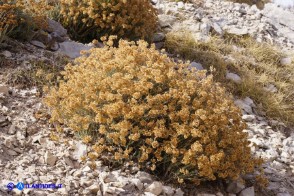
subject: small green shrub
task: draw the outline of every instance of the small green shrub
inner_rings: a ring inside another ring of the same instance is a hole
[[[105,152],[114,153],[112,159],[121,163],[132,160],[137,162],[141,167],[153,171],[159,175],[180,182],[188,181],[196,183],[207,180],[224,179],[237,179],[241,174],[252,172],[257,162],[251,155],[246,133],[242,132],[245,126],[241,119],[240,111],[226,94],[224,89],[217,84],[213,82],[212,76],[206,76],[205,71],[197,71],[188,69],[188,64],[174,62],[165,55],[157,51],[154,46],[148,48],[146,42],[140,41],[136,43],[132,42],[120,41],[118,48],[110,46],[93,49],[84,56],[77,59],[74,64],[68,64],[62,74],[64,78],[58,87],[51,88],[44,101],[50,108],[52,117],[51,122],[60,123],[66,125],[76,132],[81,133],[87,132],[98,136],[90,157],[99,157]],[[88,141],[92,138],[84,138]]]
[[[68,29],[68,32],[72,39],[81,41],[82,42],[90,42],[94,39],[98,39],[103,36],[112,35],[118,35],[119,38],[134,40],[141,38],[147,40],[151,38],[157,27],[157,18],[156,11],[152,6],[149,0],[115,0],[111,1],[107,0],[98,0],[94,1],[84,0],[61,0],[61,20],[66,28]]]

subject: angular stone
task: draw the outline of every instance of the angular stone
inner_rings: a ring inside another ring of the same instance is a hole
[[[265,88],[264,86],[264,90],[265,90],[272,93],[276,93],[278,90],[275,85],[271,84],[267,85]]]
[[[163,33],[155,33],[153,36],[153,42],[160,42],[164,40],[165,38],[165,34]]]
[[[31,43],[31,44],[40,48],[41,48],[45,49],[46,47],[42,42],[35,40],[33,40],[29,42]]]
[[[193,62],[189,65],[192,67],[197,69],[198,70],[204,70],[203,66],[199,63]]]
[[[139,179],[135,178],[130,180],[132,181],[131,182],[141,191],[143,189],[144,185],[143,184]]]
[[[60,36],[62,37],[66,35],[67,34],[67,30],[59,23],[53,20],[49,19],[48,20],[48,26],[45,30],[49,32],[50,33],[55,32]]]
[[[72,41],[66,41],[58,44],[60,47],[58,51],[61,53],[66,55],[71,58],[76,58],[80,56],[81,56],[81,51],[86,50],[88,50],[92,48],[91,46],[85,45],[84,44]]]
[[[57,157],[56,157],[48,151],[47,151],[44,156],[45,160],[45,164],[46,163],[51,166],[54,166],[57,159]]]
[[[230,27],[231,28],[227,29],[227,33],[241,36],[244,35],[245,35],[249,33],[247,28],[245,28],[245,27],[241,29],[242,28]]]
[[[184,196],[184,192],[179,188],[177,189],[176,190],[176,191],[174,195],[175,196]]]
[[[286,65],[290,65],[292,63],[292,59],[289,57],[285,57],[287,58],[283,58],[280,60],[280,64],[284,66]]]
[[[172,187],[168,186],[163,186],[163,192],[168,196],[170,196],[174,194],[174,189]]]
[[[3,55],[7,58],[13,57],[12,56],[11,52],[10,52],[6,50],[0,53]]]
[[[244,115],[243,114],[242,119],[248,122],[253,122],[251,121],[255,120],[256,116],[255,118],[255,115],[246,115],[248,114]]]
[[[145,192],[146,190],[146,192],[150,192],[156,195],[159,195],[163,190],[162,184],[163,183],[156,181],[154,182],[146,188]]]
[[[86,189],[90,190],[91,193],[97,193],[100,189],[100,185],[97,183],[95,183]]]
[[[239,82],[240,84],[242,80],[240,76],[234,73],[232,73],[228,72],[226,75],[226,79],[231,80],[234,82],[239,84]]]
[[[136,174],[136,178],[137,176],[139,180],[140,179],[142,183],[151,183],[152,181],[151,175],[145,172],[140,171]]]
[[[232,182],[228,185],[226,190],[228,193],[232,193],[236,194],[238,193],[245,188],[245,185],[240,182],[239,182],[233,181],[235,182]]]
[[[252,114],[253,113],[252,108],[251,106],[247,104],[243,101],[239,99],[238,98],[235,102],[234,100],[235,105],[236,105],[243,110],[249,114]]]
[[[163,14],[159,14],[161,15],[158,15],[159,23],[161,27],[170,27],[175,23],[176,19],[176,17],[168,15]]]
[[[238,195],[240,196],[255,196],[254,187],[253,186],[248,188],[247,188],[241,191],[242,192]]]
[[[73,156],[72,158],[76,160],[80,160],[81,157],[86,155],[87,153],[87,146],[84,144],[80,142],[76,142],[76,143],[72,145],[74,145],[74,149]]]

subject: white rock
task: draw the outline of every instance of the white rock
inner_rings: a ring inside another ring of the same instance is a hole
[[[84,144],[80,142],[76,142],[74,145],[73,159],[74,158],[76,160],[80,160],[81,157],[86,155],[87,153],[87,146]]]
[[[271,84],[267,85],[265,88],[264,86],[264,90],[265,90],[272,93],[276,93],[278,90],[275,85]]]
[[[235,182],[231,182],[228,186],[226,190],[227,192],[236,194],[238,193],[245,188],[245,185],[243,183],[234,181]]]
[[[118,181],[117,177],[113,174],[115,173],[102,172],[99,174],[99,178],[106,183],[114,182]]]
[[[163,33],[155,33],[153,36],[153,42],[160,42],[164,40],[165,38],[165,34]]]
[[[251,121],[255,120],[255,115],[248,115],[246,114],[242,116],[242,119],[248,122],[253,122]]]
[[[82,175],[82,171],[80,170],[78,170],[74,172],[73,175],[75,177],[81,177]]]
[[[49,19],[48,20],[48,25],[45,30],[51,33],[54,32],[55,32],[60,36],[62,37],[66,35],[67,34],[67,30],[59,23],[53,20]]]
[[[142,183],[151,183],[152,181],[151,175],[145,172],[140,171],[136,174],[136,178],[137,176],[139,180],[140,179]]]
[[[215,31],[216,32],[220,35],[223,35],[223,31],[219,24],[218,23],[214,23],[213,22],[212,27]]]
[[[82,55],[79,53],[84,50],[86,51],[91,49],[93,47],[84,44],[72,41],[66,41],[58,44],[60,47],[58,51],[63,54],[66,55],[71,58],[76,58]]]
[[[94,184],[87,188],[87,189],[91,191],[91,193],[97,193],[100,189],[100,185],[98,183],[94,183]]]
[[[243,28],[229,27],[229,29],[227,29],[227,32],[230,34],[239,35],[242,36],[240,35],[244,35],[248,34],[248,29],[245,27]]]
[[[64,157],[64,160],[66,164],[72,168],[74,168],[74,165],[72,161],[69,157]]]
[[[176,190],[176,191],[174,195],[175,196],[184,196],[184,192],[179,188],[177,189]]]
[[[150,192],[156,195],[159,195],[163,190],[162,184],[163,183],[156,181],[154,182],[146,188],[145,192],[146,190],[146,192]]]
[[[1,54],[5,56],[7,58],[13,57],[12,56],[11,52],[10,52],[6,50],[1,53]]]
[[[290,65],[292,63],[292,59],[289,57],[285,57],[287,58],[282,58],[280,61],[281,65],[285,66],[286,65]]]
[[[277,6],[282,6],[284,8],[294,7],[294,1],[292,0],[273,0],[274,4],[279,5]]]
[[[162,14],[158,15],[158,17],[159,23],[161,27],[167,27],[171,26],[175,23],[176,19],[176,17],[168,15]]]
[[[237,83],[241,83],[242,80],[240,76],[234,73],[232,73],[228,72],[226,75],[226,79],[232,80],[233,82]]]
[[[58,191],[60,193],[63,195],[68,195],[68,190],[67,192],[66,188],[59,188]]]
[[[44,156],[45,160],[45,161],[48,165],[53,166],[54,166],[57,159],[57,157],[56,157],[48,151],[47,150]]]
[[[189,65],[192,67],[197,69],[198,70],[204,70],[203,66],[199,63],[193,62]]]
[[[135,178],[130,180],[132,181],[131,182],[141,191],[143,189],[144,185],[143,184],[139,179]]]
[[[163,192],[168,196],[170,196],[174,194],[174,189],[169,186],[163,186]]]
[[[235,105],[236,105],[243,110],[249,114],[252,114],[253,113],[252,108],[252,107],[247,104],[243,101],[239,99],[238,98],[235,102],[234,100]]]
[[[180,9],[184,8],[184,3],[181,1],[177,3],[178,8]]]
[[[219,193],[216,193],[216,196],[224,196],[221,192],[217,192]]]
[[[41,48],[45,49],[46,47],[42,42],[35,40],[33,40],[29,42],[31,43],[31,44],[40,48]]]
[[[84,167],[82,171],[85,172],[90,172],[91,170],[92,169],[88,166]]]
[[[144,192],[144,196],[158,196],[150,192]]]
[[[7,133],[12,135],[16,133],[16,126],[13,124],[12,124],[9,129],[8,131],[9,132]]]
[[[242,192],[238,195],[241,196],[254,196],[255,195],[254,188],[255,187],[251,187],[247,188],[241,191]]]

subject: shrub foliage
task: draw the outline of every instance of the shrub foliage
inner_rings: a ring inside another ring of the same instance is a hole
[[[28,39],[33,35],[32,31],[45,28],[47,25],[47,20],[46,13],[51,7],[47,5],[46,0],[0,0],[0,44],[5,38],[5,37],[9,36],[13,37],[17,39]]]
[[[133,40],[140,38],[145,39],[150,39],[157,26],[157,20],[156,11],[152,6],[149,0],[111,0],[113,1],[105,0],[61,0],[61,20],[64,25],[73,39],[84,42],[88,42],[106,35],[117,35],[122,38]]]
[[[79,58],[72,64],[68,64],[62,74],[64,78],[57,87],[51,88],[44,101],[51,109],[52,121],[67,125],[77,133],[86,132],[99,136],[92,148],[98,157],[105,152],[113,153],[113,159],[118,161],[131,160],[136,161],[140,166],[180,182],[187,180],[197,183],[206,180],[215,180],[216,178],[235,179],[241,174],[253,171],[258,161],[251,156],[246,133],[242,132],[245,126],[241,119],[240,110],[235,106],[222,87],[213,82],[212,76],[207,76],[204,71],[197,71],[189,68],[187,63],[176,63],[160,52],[156,50],[154,46],[148,47],[146,42],[139,40],[136,46],[135,42],[120,41],[118,49],[110,45],[101,48],[93,49],[83,56]]]

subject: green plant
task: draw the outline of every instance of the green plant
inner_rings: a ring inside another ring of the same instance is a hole
[[[153,44],[150,49],[145,41],[134,42],[120,41],[118,48],[111,46],[113,42],[111,39],[104,48],[91,49],[86,55],[75,60],[75,64],[68,64],[63,73],[64,80],[60,81],[59,86],[52,88],[44,100],[51,112],[51,122],[60,123],[69,127],[75,132],[82,133],[88,132],[92,135],[98,135],[92,148],[96,158],[107,152],[114,153],[110,159],[121,163],[132,160],[137,162],[141,167],[153,171],[159,175],[182,183],[186,181],[197,183],[207,180],[224,179],[236,179],[242,174],[252,171],[259,160],[252,157],[247,139],[247,134],[241,131],[246,127],[241,118],[240,111],[218,83],[214,83],[211,75],[207,76],[205,72],[188,69],[188,63],[176,63],[163,54],[156,50]]]
[[[149,0],[115,0],[111,1],[107,0],[61,0],[61,20],[67,29],[69,34],[74,40],[78,40],[84,42],[90,42],[94,39],[98,40],[103,36],[116,35],[120,38],[135,40],[140,38],[145,39],[151,39],[151,38],[157,27],[157,20],[156,11],[152,6]]]

